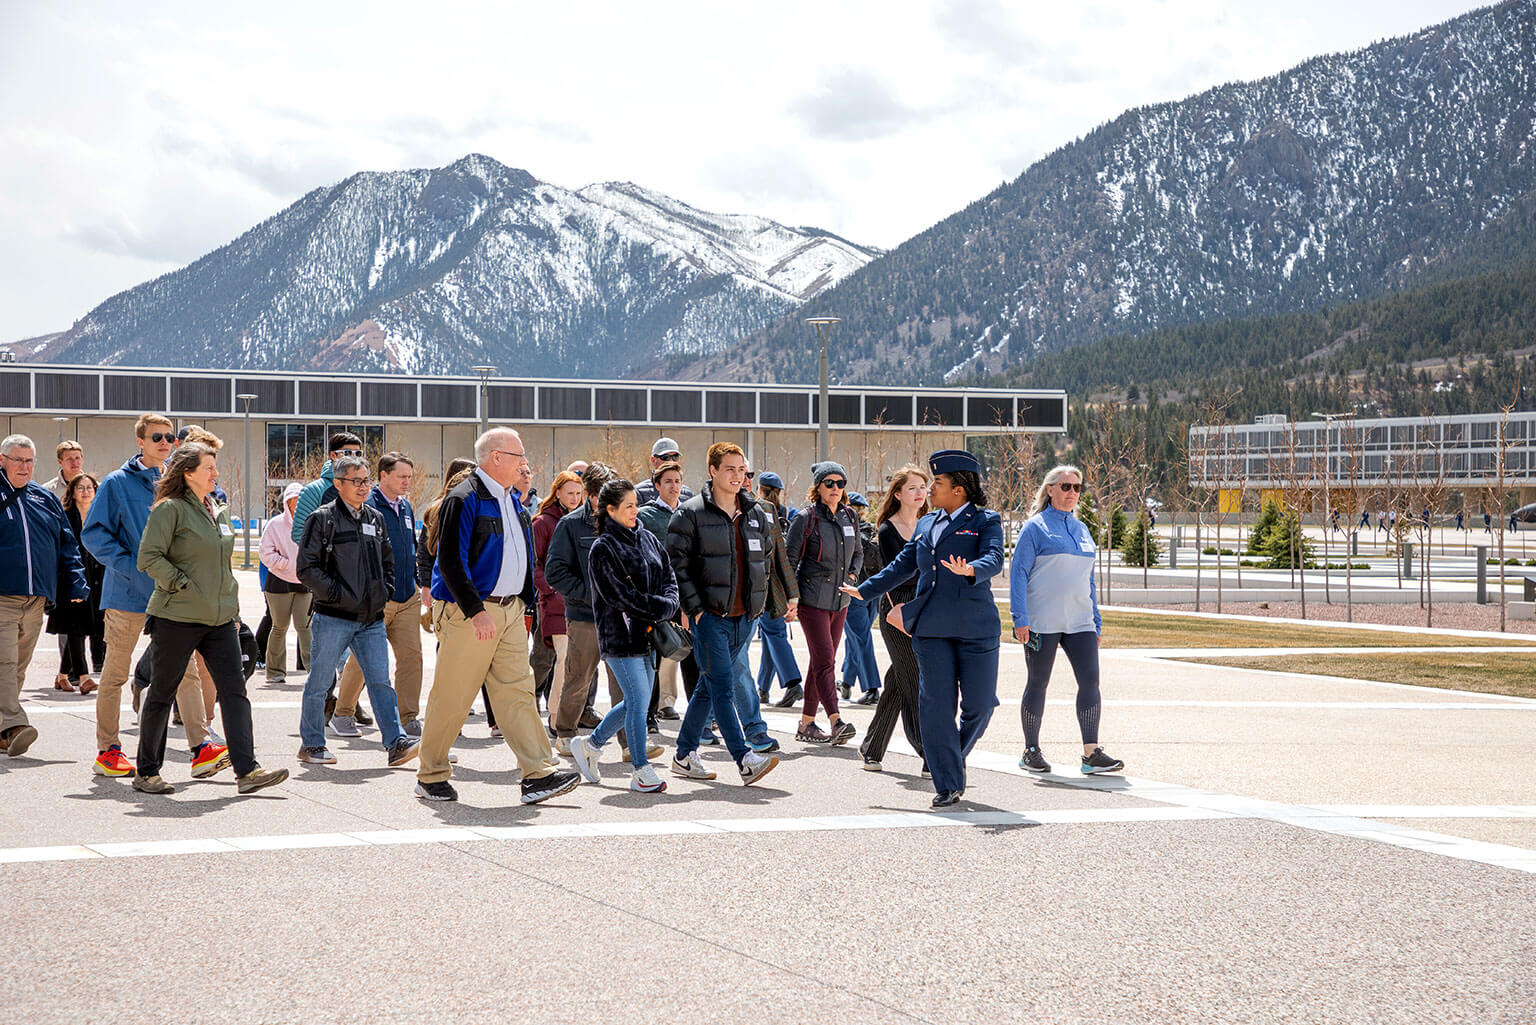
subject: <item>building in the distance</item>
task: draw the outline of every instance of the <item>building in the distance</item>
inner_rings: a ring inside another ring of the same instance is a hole
[[[816,386],[442,377],[98,367],[10,363],[0,370],[0,415],[8,419],[7,433],[26,433],[38,443],[41,461],[48,462],[57,439],[80,439],[90,472],[108,472],[134,453],[132,423],[141,411],[165,411],[180,425],[199,423],[223,438],[222,481],[240,510],[247,405],[237,396],[250,395],[249,426],[253,476],[264,471],[269,511],[286,483],[315,473],[329,432],[345,427],[361,435],[370,454],[399,449],[417,459],[424,488],[435,494],[443,465],[455,456],[468,455],[482,419],[521,430],[541,493],[554,473],[576,459],[604,459],[626,473],[647,472],[652,443],[663,434],[679,442],[689,483],[696,486],[704,475],[705,451],[716,441],[740,443],[756,470],[774,470],[785,479],[789,502],[801,505],[816,452],[820,397]],[[911,388],[893,384],[888,387],[830,388],[828,406],[831,455],[846,465],[854,488],[878,491],[897,468],[940,448],[964,448],[970,438],[1015,431],[1061,433],[1066,429],[1066,395],[1058,390]]]
[[[1378,509],[1390,505],[1417,513],[1426,505],[1439,505],[1440,512],[1462,509],[1480,515],[1483,507],[1495,512],[1536,501],[1536,412],[1361,419],[1350,415],[1318,414],[1312,419],[1296,422],[1282,415],[1261,416],[1252,424],[1191,427],[1188,437],[1191,480],[1199,485],[1219,489],[1223,510],[1234,511],[1244,496],[1253,504],[1266,494],[1302,490],[1317,496],[1312,508],[1325,506],[1328,492],[1356,494],[1361,508]]]

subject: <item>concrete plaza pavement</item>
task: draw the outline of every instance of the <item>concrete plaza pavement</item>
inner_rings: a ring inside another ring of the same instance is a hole
[[[6,900],[0,999],[16,1021],[372,1022],[404,1017],[437,1021],[670,1020],[1149,1022],[1536,1022],[1536,701],[1199,665],[1105,649],[1103,744],[1129,765],[1126,777],[1080,777],[1071,670],[1060,661],[1041,744],[1057,772],[1037,778],[1017,770],[1024,664],[1018,645],[1002,649],[999,710],[969,765],[967,799],[949,815],[928,811],[932,790],[899,740],[881,773],[860,772],[855,745],[813,750],[793,742],[793,712],[771,710],[785,761],[759,787],[743,788],[722,750],[705,749],[720,782],[671,781],[665,795],[634,795],[611,744],[603,783],[529,809],[517,803],[516,762],[478,716],[467,721],[454,778],[461,801],[431,805],[412,798],[413,770],[386,769],[376,730],[331,744],[342,761],[334,768],[296,765],[299,677],[278,688],[251,681],[259,759],[295,770],[284,787],[239,799],[230,775],[190,782],[182,731],[174,729],[165,773],[179,792],[155,798],[91,774],[94,698],[51,691],[57,652],[43,637],[24,698],[42,737],[23,759],[0,759],[0,885]],[[261,610],[253,579],[242,573],[242,598],[253,623]],[[849,704],[846,715],[864,732],[871,711]]]

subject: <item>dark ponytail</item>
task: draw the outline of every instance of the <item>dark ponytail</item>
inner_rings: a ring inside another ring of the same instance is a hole
[[[987,496],[983,488],[980,475],[973,471],[964,470],[950,472],[944,475],[949,478],[951,485],[961,487],[965,492],[968,502],[978,508],[986,508],[988,501]]]
[[[610,518],[607,510],[609,506],[617,506],[622,502],[626,495],[635,491],[634,487],[627,479],[615,478],[603,484],[597,496],[597,508],[595,512],[597,533],[601,534],[606,531]]]

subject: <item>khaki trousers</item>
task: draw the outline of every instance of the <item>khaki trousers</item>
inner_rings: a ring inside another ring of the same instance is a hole
[[[600,654],[595,623],[568,621],[566,650],[561,660],[564,664],[563,684],[554,718],[554,726],[560,737],[574,737],[577,733],[580,716],[586,707],[600,660]],[[611,702],[615,704],[622,700],[622,692],[611,670],[605,666]]]
[[[310,592],[284,593],[267,592],[265,596],[271,619],[271,628],[265,653],[266,679],[272,683],[284,682],[287,674],[287,632],[291,622],[297,637],[297,648],[300,659],[307,667],[310,655],[310,608],[313,596]]]
[[[677,698],[677,685],[680,662],[670,659],[661,659],[657,671],[659,686],[659,705],[665,707],[675,705]]]
[[[108,608],[104,613],[107,651],[96,699],[97,749],[102,752],[112,745],[120,745],[119,731],[121,710],[121,692],[133,672],[135,647],[142,636],[147,615]],[[199,677],[194,660],[189,658],[187,670],[178,686],[175,700],[182,718],[190,748],[195,748],[208,739],[206,724],[208,720]]]
[[[473,624],[454,603],[436,600],[432,606],[433,623],[439,646],[432,688],[428,697],[419,756],[418,781],[425,783],[449,780],[453,772],[448,757],[475,697],[484,686],[505,741],[517,758],[524,780],[543,778],[555,769],[548,737],[538,715],[522,601],[516,599],[506,606],[487,604],[484,610],[492,619],[497,634],[489,641],[476,640]]]
[[[29,725],[29,719],[21,708],[20,697],[33,653],[44,622],[45,599],[41,596],[7,596],[0,596],[0,732],[18,726]]]
[[[413,595],[412,599],[402,602],[387,601],[383,620],[388,641],[394,655],[394,683],[402,725],[420,718],[420,699],[423,674],[419,599]],[[349,654],[338,688],[335,715],[348,716],[355,714],[358,700],[364,688],[364,678],[356,657]]]
[[[568,637],[564,633],[550,636],[554,649],[554,666],[551,690],[546,702],[550,725],[553,724],[561,699],[564,685],[563,675],[568,655]]]

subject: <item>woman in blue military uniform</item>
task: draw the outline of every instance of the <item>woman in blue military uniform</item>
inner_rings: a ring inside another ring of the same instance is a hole
[[[965,758],[984,731],[998,702],[996,694],[1001,625],[988,581],[1002,569],[1004,554],[1001,518],[987,508],[978,459],[963,450],[942,450],[929,457],[933,480],[930,497],[934,510],[920,520],[909,542],[889,565],[858,587],[844,587],[847,594],[868,600],[918,575],[916,596],[899,607],[920,668],[919,714],[923,747],[936,791],[934,808],[950,807],[959,801],[965,789]],[[960,721],[956,729],[957,696]]]

